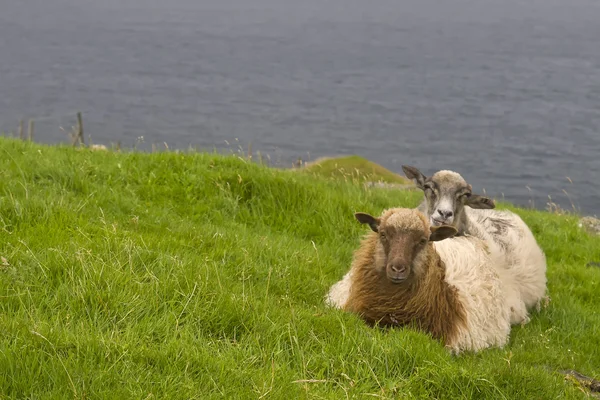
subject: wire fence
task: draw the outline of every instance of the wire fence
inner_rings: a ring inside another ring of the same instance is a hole
[[[23,118],[18,121],[18,125],[16,131],[9,131],[10,136],[15,136],[22,140],[34,141],[35,137],[35,132],[36,122],[43,121],[56,121],[64,118],[64,116],[51,116],[53,115],[36,118],[31,118],[25,119]],[[78,146],[85,146],[84,128],[83,119],[83,113],[80,111],[75,112],[76,124],[66,129],[59,123],[59,129],[66,133],[73,147]]]

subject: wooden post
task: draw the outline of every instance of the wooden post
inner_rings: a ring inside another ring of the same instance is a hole
[[[70,134],[72,141],[72,146],[75,147],[79,142],[80,146],[81,144],[85,144],[84,141],[83,129],[82,116],[81,112],[77,112],[77,126],[72,128],[72,130]]]
[[[19,137],[22,141],[23,140],[25,139],[24,134],[24,121],[22,118],[19,122],[19,127],[18,131]]]
[[[84,135],[82,117],[82,113],[78,111],[77,116],[78,125],[77,129],[77,133],[80,143],[80,144],[84,145],[85,144],[84,139]]]
[[[33,119],[29,119],[28,130],[28,140],[31,141],[33,140],[34,134],[34,121]]]

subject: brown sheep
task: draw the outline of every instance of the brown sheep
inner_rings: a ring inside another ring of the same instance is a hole
[[[358,221],[369,225],[373,232],[366,236],[355,254],[351,271],[348,299],[343,308],[359,315],[370,325],[391,326],[412,325],[442,341],[455,352],[466,350],[477,350],[494,345],[504,346],[510,331],[509,311],[502,292],[502,285],[492,266],[492,260],[486,246],[481,240],[471,237],[458,237],[451,240],[442,240],[456,235],[456,228],[449,226],[430,227],[426,217],[417,210],[400,208],[385,211],[379,219],[364,213],[355,214]]]

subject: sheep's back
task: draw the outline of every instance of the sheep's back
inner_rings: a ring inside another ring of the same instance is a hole
[[[467,208],[467,213],[469,220],[470,234],[486,241],[490,246],[498,249],[506,258],[505,266],[508,270],[508,274],[514,277],[514,281],[521,296],[527,307],[531,307],[539,303],[546,293],[546,259],[544,254],[526,223],[516,214],[509,211],[497,210],[478,210]]]

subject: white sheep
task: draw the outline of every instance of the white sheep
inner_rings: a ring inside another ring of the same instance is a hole
[[[456,234],[456,228],[449,226],[430,227],[427,217],[415,209],[395,208],[386,211],[378,218],[362,213],[354,214],[360,222],[369,224],[372,230],[363,240],[359,249],[355,252],[347,287],[348,293],[342,308],[359,315],[368,323],[383,326],[398,326],[411,325],[441,340],[455,353],[467,350],[475,351],[494,346],[502,347],[506,344],[510,331],[509,309],[501,280],[492,264],[496,262],[483,241],[471,236],[442,240]]]
[[[505,256],[507,262],[501,263],[507,267],[498,271],[505,281],[511,280],[514,284],[513,290],[519,294],[521,299],[510,306],[514,309],[510,320],[514,323],[526,323],[529,319],[527,311],[535,307],[539,308],[547,293],[546,258],[529,228],[518,215],[509,211],[494,210],[494,202],[488,198],[471,193],[471,187],[459,173],[446,170],[439,171],[429,178],[423,175],[417,168],[405,165],[402,168],[408,178],[412,179],[425,194],[425,198],[418,208],[427,216],[432,226],[453,225],[458,231],[458,235],[472,235],[485,241],[492,252],[499,252]]]

